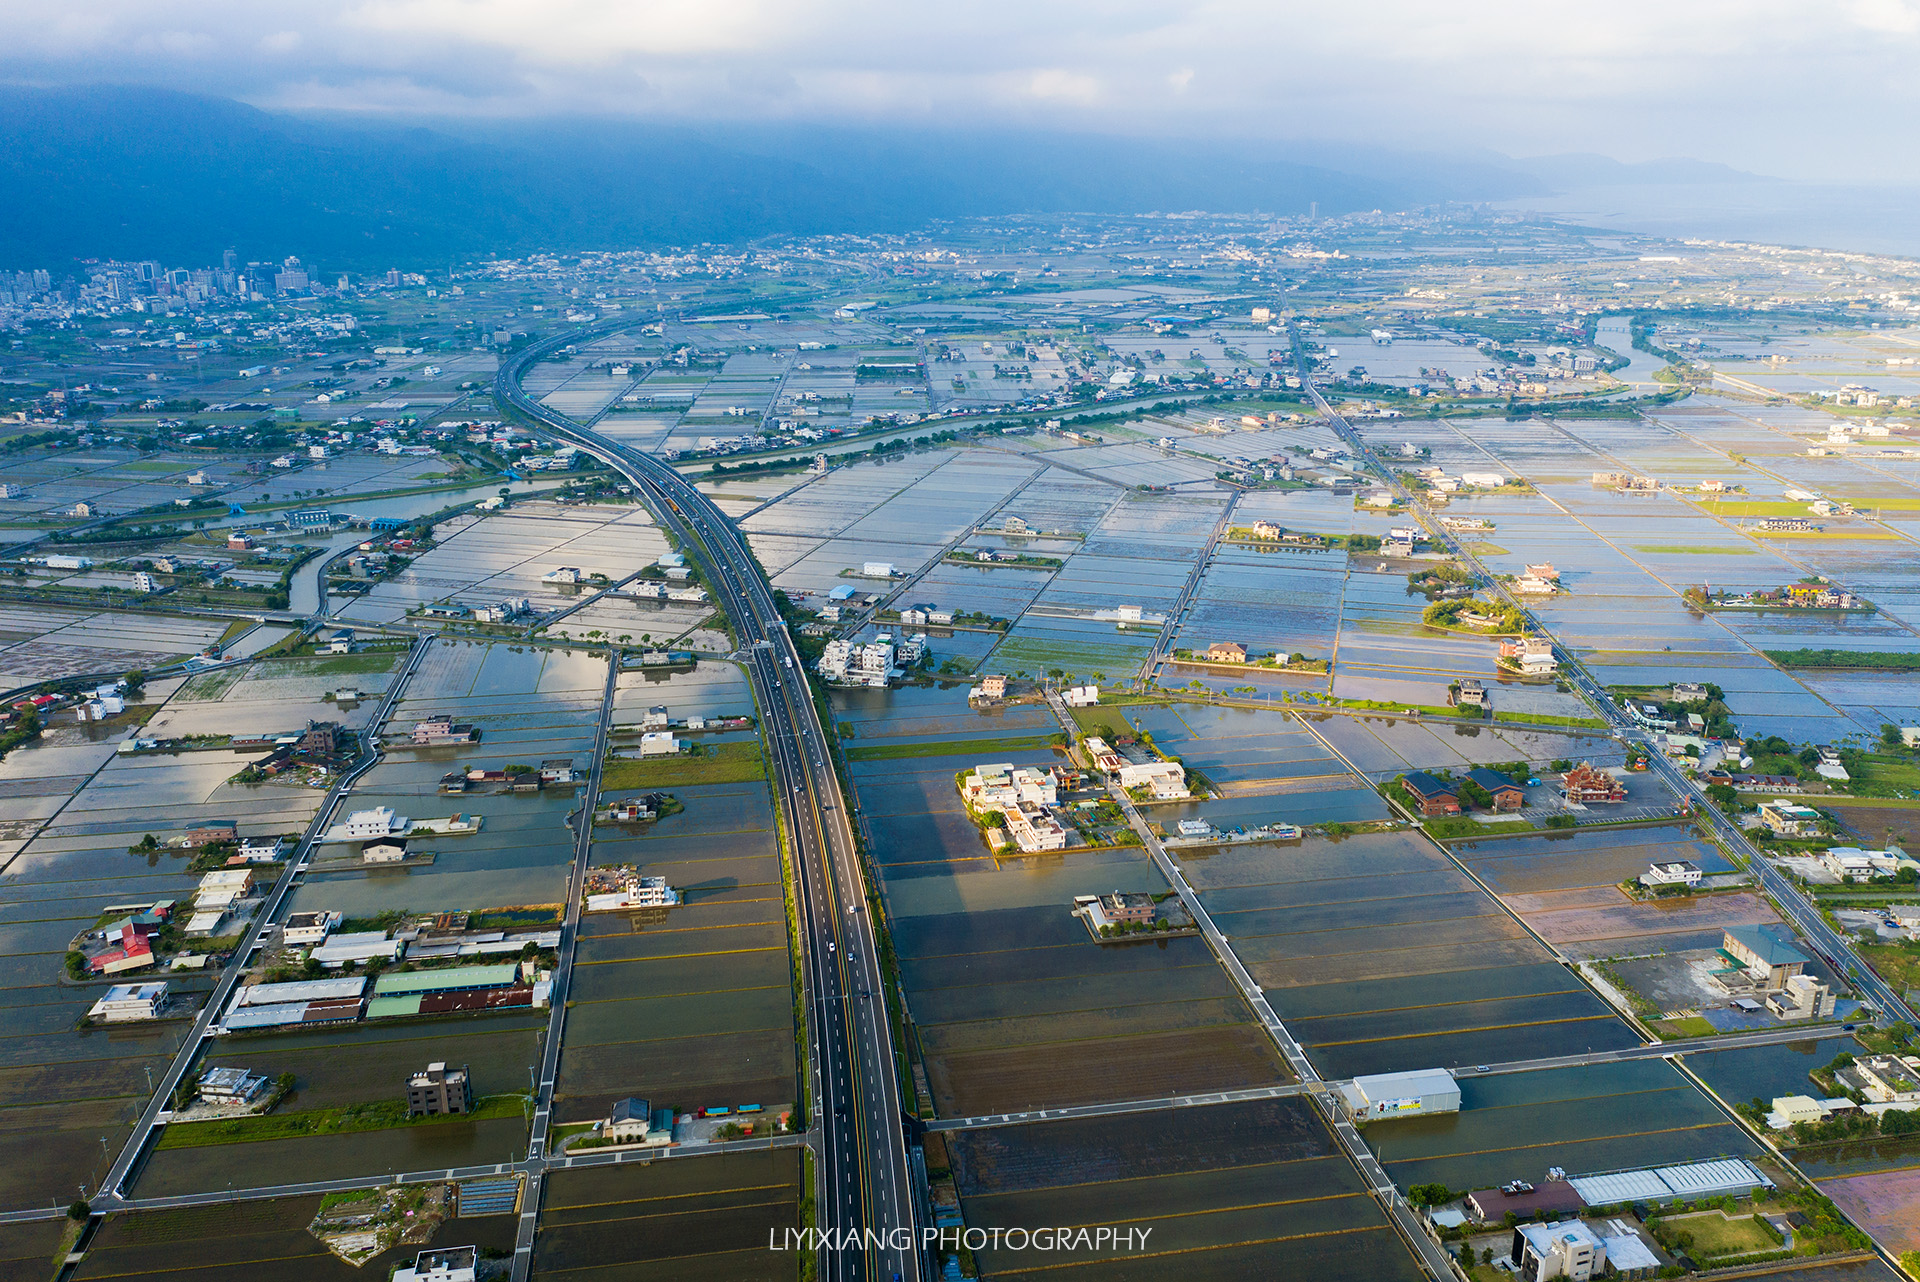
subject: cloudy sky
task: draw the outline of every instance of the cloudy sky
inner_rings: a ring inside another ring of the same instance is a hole
[[[1548,0],[1349,0],[1344,5],[1280,0],[985,0],[937,6],[848,0],[85,0],[81,4],[0,0],[0,78],[33,83],[150,83],[242,99],[264,107],[440,116],[509,117],[588,113],[698,120],[815,119],[990,128],[1051,128],[1135,134],[1346,140],[1422,149],[1486,148],[1517,156],[1591,150],[1626,160],[1688,155],[1775,175],[1837,181],[1920,181],[1920,151],[1910,140],[1920,82],[1920,0],[1616,0],[1606,5]]]

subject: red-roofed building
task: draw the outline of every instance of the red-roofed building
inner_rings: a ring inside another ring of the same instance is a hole
[[[1563,777],[1563,796],[1567,801],[1579,803],[1604,802],[1620,802],[1626,799],[1627,791],[1624,785],[1610,773],[1584,762],[1567,771]]]

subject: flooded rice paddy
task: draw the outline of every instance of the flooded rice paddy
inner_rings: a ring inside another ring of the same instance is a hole
[[[631,865],[643,876],[662,876],[683,898],[676,908],[595,914],[583,918],[556,1094],[556,1120],[562,1123],[604,1118],[614,1100],[636,1095],[682,1111],[717,1105],[761,1104],[770,1110],[799,1098],[794,1043],[794,1001],[782,869],[768,784],[758,781],[674,786],[666,790],[684,809],[647,824],[596,824],[590,855],[592,866]],[[752,694],[740,668],[705,660],[693,670],[622,672],[615,695],[614,726],[637,726],[649,709],[663,706],[674,720],[754,714]],[[644,790],[604,790],[601,804],[639,796]]]
[[[1637,1044],[1638,1037],[1446,856],[1413,834],[1385,833],[1182,852],[1181,864],[1221,931],[1325,1077],[1516,1060]]]
[[[1539,1183],[1553,1166],[1577,1175],[1656,1166],[1726,1156],[1758,1158],[1763,1151],[1675,1067],[1659,1059],[1460,1079],[1461,1112],[1372,1124],[1364,1135],[1398,1185],[1440,1182],[1454,1189],[1483,1189],[1517,1179]]]
[[[1313,1277],[1338,1280],[1417,1279],[1421,1271],[1316,1113],[1298,1098],[1178,1109],[1124,1118],[1078,1120],[984,1130],[944,1136],[966,1221],[974,1226],[1143,1226],[1152,1230],[1143,1250],[1052,1253],[989,1248],[979,1256],[983,1271],[997,1278],[1041,1277],[1069,1262],[1077,1275],[1114,1278],[1158,1275],[1171,1268],[1190,1278]]]
[[[1120,890],[1166,893],[1166,883],[1138,846],[995,860],[959,800],[953,777],[983,760],[1052,763],[1054,753],[979,749],[957,754],[853,763],[851,777],[873,858],[880,868],[917,1051],[934,1107],[942,1114],[969,1114],[1133,1098],[1285,1080],[1277,1055],[1204,943],[1193,936],[1121,945],[1097,945],[1070,912],[1074,895]],[[967,710],[963,693],[904,692],[835,696],[835,717],[861,727],[853,746],[872,738],[894,743],[1024,737],[1048,730],[1041,713],[1022,707],[984,715]]]
[[[199,880],[187,872],[188,851],[129,852],[149,832],[162,841],[211,819],[232,819],[246,835],[301,831],[314,813],[320,794],[304,788],[230,783],[248,758],[222,749],[169,755],[117,755],[111,738],[90,735],[91,727],[56,727],[0,762],[0,814],[7,837],[0,847],[0,1030],[5,1033],[0,1076],[9,1122],[0,1132],[0,1204],[29,1207],[95,1187],[146,1101],[149,1076],[162,1073],[211,985],[211,976],[186,971],[169,976],[174,1017],[151,1023],[116,1027],[82,1028],[81,1019],[107,986],[106,981],[74,981],[65,970],[69,941],[114,911],[130,911],[163,899],[185,904]],[[159,708],[153,719],[191,715],[178,681],[149,686],[142,709]],[[296,705],[288,705],[268,728],[303,728]]]
[[[1641,903],[1630,899],[1618,886],[1639,876],[1655,861],[1689,860],[1711,877],[1737,871],[1715,844],[1701,839],[1690,824],[1642,828],[1567,832],[1491,839],[1455,845],[1454,854],[1538,934],[1570,957],[1586,959],[1715,948],[1729,926],[1780,923],[1778,913],[1757,893],[1721,894]]]
[[[647,1282],[785,1282],[798,1276],[800,1254],[767,1249],[770,1232],[778,1239],[799,1223],[804,1174],[798,1150],[786,1149],[558,1172],[548,1177],[533,1265],[539,1277],[615,1277]]]

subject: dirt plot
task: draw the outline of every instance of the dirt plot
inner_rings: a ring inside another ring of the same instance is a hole
[[[1204,893],[1226,887],[1275,884],[1304,885],[1363,877],[1377,894],[1401,886],[1394,879],[1407,874],[1435,875],[1440,869],[1455,873],[1445,859],[1420,839],[1400,832],[1339,839],[1310,837],[1297,844],[1228,846],[1184,854],[1181,862],[1191,884]]]
[[[1253,1030],[1249,1014],[1201,940],[1186,938],[1104,947],[1089,941],[1084,928],[1060,903],[899,918],[894,936],[908,999],[938,1109],[968,1113],[1101,1101],[1286,1079],[1269,1042]],[[1215,1064],[1181,1041],[1220,1046],[1226,1057]],[[1071,1048],[1074,1071],[1058,1071],[1059,1048]]]
[[[537,1064],[545,1026],[521,1015],[396,1024],[382,1030],[377,1024],[327,1033],[246,1035],[219,1040],[201,1067],[239,1067],[274,1078],[287,1071],[296,1074],[297,1092],[287,1109],[314,1109],[392,1099],[408,1075],[437,1060],[469,1068],[476,1097],[525,1091],[527,1064]]]
[[[1111,1038],[1086,1042],[1059,1042],[927,1058],[927,1070],[937,1109],[944,1115],[962,1116],[1240,1088],[1289,1080],[1270,1039],[1252,1025]]]
[[[797,1225],[803,1166],[796,1149],[769,1152],[716,1155],[698,1161],[654,1163],[555,1173],[547,1181],[547,1195],[535,1243],[535,1268],[541,1278],[575,1276],[632,1279],[788,1279],[797,1275],[799,1255],[764,1249],[770,1231],[780,1234]]]
[[[1539,945],[1527,937],[1491,942],[1379,949],[1349,954],[1341,959],[1336,970],[1323,958],[1312,957],[1249,965],[1249,970],[1263,987],[1278,988],[1325,983],[1329,980],[1356,981],[1386,979],[1395,976],[1433,974],[1515,966],[1539,961],[1545,955]]]
[[[1852,830],[1863,846],[1879,847],[1890,842],[1911,849],[1920,838],[1920,808],[1843,804],[1823,805]]]
[[[1678,859],[1692,860],[1710,875],[1734,870],[1717,848],[1696,838],[1690,826],[1671,825],[1643,828],[1543,834],[1467,843],[1455,847],[1454,854],[1499,895],[1513,895],[1578,887],[1614,885],[1645,872],[1651,862]]]
[[[54,1250],[60,1239],[66,1221],[38,1221],[0,1226],[0,1282],[45,1282],[51,1271]]]
[[[1780,923],[1780,917],[1760,895],[1749,893],[1696,896],[1635,903],[1615,888],[1604,887],[1562,892],[1543,892],[1502,898],[1536,932],[1571,956],[1584,959],[1700,946],[1693,936],[1715,935],[1730,926]]]
[[[280,1282],[334,1282],[387,1276],[398,1264],[411,1263],[421,1246],[397,1247],[356,1268],[334,1255],[306,1230],[321,1204],[319,1196],[114,1215],[107,1218],[76,1273],[76,1279],[157,1278],[220,1282],[257,1282],[265,1270]],[[445,1221],[429,1245],[433,1247],[468,1245],[510,1253],[517,1221],[509,1215]],[[43,1261],[39,1279],[47,1277],[47,1263]]]
[[[956,1184],[962,1196],[1056,1187],[1127,1178],[1182,1174],[1211,1168],[1289,1162],[1336,1154],[1334,1139],[1307,1104],[1293,1097],[1133,1115],[1122,1118],[1084,1118],[1026,1126],[967,1131],[948,1139]]]
[[[640,1094],[670,1108],[689,1109],[718,1104],[780,1104],[796,1097],[790,958],[781,903],[763,897],[751,900],[733,898],[670,910],[659,919],[649,916],[591,917],[580,945],[575,973],[574,1003],[561,1060],[556,1116],[565,1122],[603,1118],[614,1100]]]
[[[965,1052],[1214,1027],[1228,1027],[1243,1023],[1243,1007],[1237,997],[1135,1004],[1053,1014],[1036,1014],[1013,1018],[991,1018],[918,1025],[921,1043],[926,1053],[950,1055]]]
[[[429,1170],[521,1159],[525,1153],[527,1123],[521,1115],[505,1118],[453,1121],[370,1132],[332,1134],[234,1144],[158,1150],[142,1170],[134,1187],[140,1196],[162,1196],[224,1188],[230,1179],[234,1188],[265,1188],[285,1183],[289,1171],[301,1172],[301,1178],[317,1180],[359,1178],[372,1174]]]
[[[1854,1222],[1895,1253],[1920,1250],[1920,1170],[1908,1169],[1883,1172],[1821,1182],[1819,1186]]]
[[[790,1027],[793,995],[784,970],[772,976],[778,983],[757,987],[731,987],[721,992],[631,997],[573,1004],[568,1023],[569,1046],[597,1045],[670,1036],[704,1036],[739,1031],[760,1031]]]
[[[797,1090],[791,1029],[781,1029],[702,1038],[677,1038],[581,1047],[568,1051],[562,1063],[555,1108],[557,1122],[588,1121],[606,1117],[612,1102],[642,1092],[660,1107],[694,1108],[749,1103],[774,1104],[792,1101]]]

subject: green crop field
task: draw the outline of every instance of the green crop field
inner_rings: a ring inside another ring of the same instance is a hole
[[[330,1109],[293,1112],[167,1126],[157,1146],[161,1149],[188,1148],[382,1130],[398,1127],[457,1123],[521,1115],[525,1104],[522,1096],[504,1095],[479,1099],[469,1114],[407,1116],[405,1101],[394,1099]]]
[[[749,741],[706,746],[699,755],[609,760],[603,768],[601,788],[611,791],[740,782],[765,779],[765,767],[759,744]]]
[[[863,744],[845,749],[845,755],[849,762],[951,756],[988,757],[992,755],[1043,751],[1056,745],[1060,735],[1007,738],[989,738],[886,744]]]

